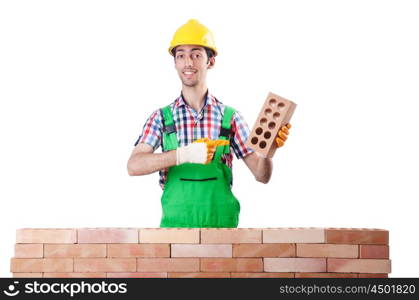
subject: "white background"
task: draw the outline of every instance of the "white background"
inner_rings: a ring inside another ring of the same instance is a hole
[[[213,31],[219,52],[214,69],[209,72],[208,84],[211,92],[224,103],[240,111],[251,129],[269,90],[298,103],[288,141],[275,155],[273,176],[267,185],[256,182],[243,162],[234,159],[234,192],[241,202],[242,210],[239,227],[335,227],[382,228],[390,231],[390,254],[392,261],[392,277],[418,276],[418,260],[417,215],[419,162],[418,155],[419,68],[418,9],[416,1],[221,1],[0,1],[0,187],[1,210],[0,243],[0,276],[8,277],[17,228],[138,227],[159,227],[161,213],[158,174],[139,177],[128,177],[126,163],[146,119],[154,110],[170,103],[179,95],[181,84],[167,50],[174,31],[190,18],[196,18]]]

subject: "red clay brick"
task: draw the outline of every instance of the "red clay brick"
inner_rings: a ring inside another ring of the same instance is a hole
[[[245,143],[246,146],[251,148],[258,153],[259,153],[266,157],[271,158],[273,157],[278,147],[275,140],[276,138],[275,133],[279,132],[281,127],[289,123],[297,105],[291,101],[273,93],[269,92],[268,96],[265,101],[257,118],[255,125],[252,129]],[[263,130],[259,125],[263,123],[269,124],[269,130],[265,131],[263,144],[258,141]],[[279,109],[282,113],[273,113],[271,109]],[[266,135],[266,132],[275,134],[270,135]]]
[[[389,242],[389,232],[385,230],[375,229],[341,229],[328,228],[326,231],[326,243],[349,244],[374,244],[387,245]]]
[[[44,249],[45,253],[45,257],[64,257],[62,258],[69,257],[106,257],[106,244],[45,244]]]
[[[41,278],[43,277],[43,273],[30,273],[20,272],[16,272],[18,273],[13,273],[13,277],[16,278]]]
[[[294,278],[294,273],[247,273],[241,272],[243,273],[231,273],[231,278]]]
[[[356,273],[295,273],[295,278],[358,278],[358,274]]]
[[[69,258],[11,258],[11,272],[73,272],[73,259]]]
[[[238,228],[201,228],[201,244],[217,244],[240,243],[262,243],[262,230],[258,229]]]
[[[144,272],[131,272],[129,273],[107,273],[107,278],[167,278],[167,273],[165,272],[159,272],[161,273],[153,272],[146,273]]]
[[[137,271],[140,272],[199,272],[199,258],[137,258]]]
[[[369,274],[365,273],[360,273],[359,276],[359,278],[388,278],[388,274],[383,273],[379,274],[375,274],[373,273]]]
[[[268,229],[263,229],[263,243],[324,243],[325,239],[325,234],[323,228],[270,228]]]
[[[42,258],[43,256],[43,244],[15,244],[15,252],[14,257],[17,258]]]
[[[171,257],[228,257],[232,258],[232,245],[221,245],[223,244],[212,245],[208,244],[204,245],[200,244],[171,244]]]
[[[130,228],[82,228],[77,230],[78,239],[78,243],[134,243],[138,243],[138,229]]]
[[[149,228],[145,229],[139,229],[139,239],[140,243],[187,243],[191,244],[200,243],[200,228]]]
[[[286,244],[233,244],[233,257],[295,257],[295,244],[284,243]]]
[[[385,245],[360,245],[360,258],[371,258],[384,259],[388,259],[389,257],[389,247]]]
[[[391,265],[390,260],[380,259],[352,259],[332,258],[328,258],[327,264],[328,272],[342,272],[365,273],[391,273]]]
[[[326,272],[326,259],[322,258],[264,258],[264,271],[267,272]]]
[[[261,258],[201,258],[201,271],[204,272],[263,272],[263,263]]]
[[[297,244],[297,257],[326,257],[347,258],[358,258],[358,245],[329,244]]]
[[[108,257],[148,257],[153,258],[164,257],[170,257],[170,244],[108,244]]]
[[[194,273],[180,272],[178,273],[168,273],[168,278],[230,278],[230,273],[217,273],[219,272],[211,273],[204,273],[206,272]]]
[[[74,258],[74,271],[77,272],[136,272],[136,258]]]
[[[44,273],[43,276],[45,278],[106,278],[106,273],[96,273],[92,272],[82,273],[65,273],[61,272],[63,273]]]
[[[32,244],[41,243],[76,243],[76,229],[18,229],[16,232],[16,243],[34,243]]]

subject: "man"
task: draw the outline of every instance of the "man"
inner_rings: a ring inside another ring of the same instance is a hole
[[[181,96],[169,105],[153,112],[146,122],[142,133],[136,142],[127,166],[129,175],[134,176],[144,175],[159,171],[160,175],[160,185],[164,191],[161,200],[163,212],[160,227],[238,227],[240,204],[231,191],[232,183],[232,151],[238,159],[242,158],[258,182],[268,183],[272,172],[272,160],[256,153],[244,144],[249,135],[249,128],[240,114],[232,108],[225,105],[208,92],[206,81],[207,72],[214,67],[217,52],[212,34],[204,25],[193,19],[177,29],[168,51],[174,58],[175,67],[182,82]],[[287,137],[289,124],[281,129],[276,140],[278,147],[282,146]],[[161,144],[163,153],[153,153]]]

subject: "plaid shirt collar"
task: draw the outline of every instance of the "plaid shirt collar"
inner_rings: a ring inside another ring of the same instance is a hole
[[[208,92],[208,89],[205,96],[205,101],[204,108],[208,105],[210,105],[218,107],[218,104],[214,97]],[[188,106],[190,107],[186,102],[183,97],[183,96],[182,92],[181,94],[175,101],[174,107],[177,108],[183,106]]]

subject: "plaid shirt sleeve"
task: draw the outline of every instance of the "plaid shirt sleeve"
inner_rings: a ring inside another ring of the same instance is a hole
[[[143,130],[141,134],[133,146],[137,146],[138,143],[144,143],[148,144],[153,147],[154,152],[161,145],[162,135],[162,118],[160,110],[155,110],[147,120],[143,126]]]
[[[254,152],[255,151],[245,145],[245,143],[250,134],[250,131],[248,126],[241,114],[236,110],[232,119],[232,133],[233,137],[231,141],[231,146],[237,158],[237,159],[241,159]]]

